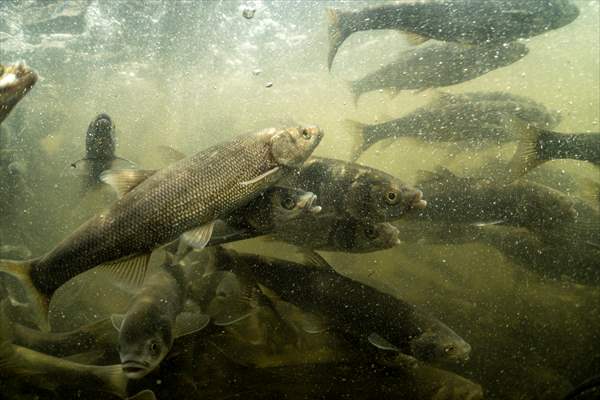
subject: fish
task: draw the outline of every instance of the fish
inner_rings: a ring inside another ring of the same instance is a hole
[[[365,93],[377,90],[388,90],[395,94],[403,90],[424,90],[428,88],[446,87],[474,79],[499,68],[510,65],[526,56],[529,51],[526,45],[517,42],[497,44],[489,44],[474,46],[465,46],[460,44],[443,42],[405,51],[393,62],[359,79],[353,81],[349,84],[355,106],[360,97]]]
[[[118,349],[123,370],[128,379],[140,379],[155,369],[167,355],[171,349],[175,338],[180,337],[200,331],[208,325],[210,319],[207,315],[196,312],[183,311],[186,298],[186,283],[184,273],[174,262],[169,253],[159,250],[156,256],[164,258],[159,268],[146,276],[142,286],[137,290],[130,303],[125,314],[112,314],[111,319],[113,325],[118,332]]]
[[[368,343],[378,349],[404,353],[425,361],[466,360],[471,352],[470,345],[450,328],[404,301],[337,273],[323,258],[313,253],[310,265],[298,264],[290,261],[237,252],[216,245],[203,251],[213,253],[213,263],[206,266],[207,273],[217,270],[246,271],[252,274],[257,282],[275,292],[282,300],[295,305],[306,311],[325,317],[333,328],[351,342],[363,346]]]
[[[364,222],[350,218],[341,219],[328,217],[322,218],[315,217],[301,218],[289,224],[280,227],[269,236],[273,239],[286,242],[304,248],[315,250],[360,253],[372,252],[391,248],[400,243],[398,229],[389,223],[374,223]]]
[[[4,121],[9,114],[19,101],[30,91],[37,81],[38,77],[37,73],[23,62],[19,62],[12,65],[4,65],[0,64],[0,124]]]
[[[23,380],[28,384],[47,389],[54,390],[62,386],[77,387],[111,393],[123,398],[127,398],[127,379],[119,364],[104,366],[88,365],[48,355],[3,341],[0,345],[0,380],[12,380],[16,379]]]
[[[150,251],[181,236],[192,246],[201,248],[209,241],[215,221],[250,201],[260,193],[301,166],[321,141],[323,133],[317,126],[282,128],[270,128],[216,145],[158,171],[138,170],[119,170],[104,172],[100,178],[112,186],[122,197],[107,210],[97,214],[68,236],[52,250],[40,258],[24,261],[0,260],[0,272],[19,281],[25,292],[40,328],[48,331],[47,309],[48,299],[58,287],[73,277],[100,264],[104,264],[121,274],[120,279],[136,276],[147,267]]]
[[[561,398],[561,400],[588,399],[593,398],[589,395],[600,394],[600,375],[596,375],[587,379],[580,384],[568,393],[568,394]]]
[[[541,127],[551,129],[560,122],[560,116],[543,105],[525,97],[499,92],[471,92],[459,94],[436,92],[432,101],[404,116],[376,124],[365,124],[350,120],[344,121],[344,129],[354,142],[350,158],[355,161],[370,147],[382,140],[406,137],[416,138],[426,143],[449,142],[476,148],[488,144],[500,144],[520,139],[519,133],[509,121],[518,118]]]
[[[116,128],[114,122],[108,114],[104,113],[100,113],[89,124],[86,134],[85,157],[71,164],[71,167],[83,171],[86,177],[85,188],[90,188],[102,183],[100,176],[102,172],[111,169],[120,168],[119,163],[124,164],[128,167],[134,165],[131,161],[115,156],[116,139],[115,136]]]
[[[547,161],[561,159],[569,159],[589,162],[600,167],[600,132],[584,133],[560,133],[540,128],[522,121],[517,121],[521,136],[517,149],[512,159],[510,167],[512,173],[515,178],[524,175],[529,171]]]
[[[536,232],[559,228],[565,224],[574,222],[576,214],[573,200],[561,192],[541,184],[527,181],[519,181],[508,184],[488,178],[459,177],[446,168],[440,167],[433,171],[421,171],[416,184],[428,193],[429,200],[427,208],[406,218],[421,221],[482,225],[499,224],[523,227]]]
[[[345,40],[355,32],[370,30],[388,29],[408,33],[407,38],[411,44],[419,44],[431,39],[441,41],[471,44],[505,43],[542,34],[548,31],[566,26],[578,17],[580,9],[568,0],[532,0],[525,2],[518,0],[447,0],[443,1],[403,2],[374,6],[355,11],[344,11],[333,8],[327,9],[329,46],[327,64],[330,71],[338,50]]]
[[[321,208],[320,215],[326,216],[333,215],[338,218],[351,218],[364,222],[372,223],[385,222],[399,218],[413,210],[418,210],[426,207],[427,203],[423,198],[423,192],[404,183],[398,178],[379,170],[358,164],[329,158],[311,157],[298,172],[283,180],[282,184],[314,193],[318,197]]]
[[[313,193],[293,188],[275,186],[262,193],[249,203],[225,217],[222,221],[225,225],[219,228],[218,224],[208,245],[215,245],[233,241],[247,239],[273,232],[295,220],[307,215],[319,214],[322,206],[316,205],[317,196]]]

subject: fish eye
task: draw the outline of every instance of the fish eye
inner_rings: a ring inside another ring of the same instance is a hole
[[[375,239],[378,236],[376,231],[375,230],[372,226],[369,226],[365,228],[364,232],[367,238],[371,239]]]
[[[312,136],[309,130],[305,128],[303,129],[302,130],[302,137],[307,140],[311,138]]]
[[[399,198],[399,196],[397,192],[393,191],[388,191],[385,195],[385,201],[389,204],[396,204]]]
[[[282,199],[281,203],[282,207],[288,210],[292,210],[293,209],[295,205],[295,201],[290,197],[286,197]]]
[[[444,351],[447,353],[450,353],[455,351],[455,346],[451,345],[444,347]]]
[[[156,341],[152,341],[154,342],[151,342],[149,348],[150,352],[154,355],[158,355],[159,351],[159,346],[157,342]]]

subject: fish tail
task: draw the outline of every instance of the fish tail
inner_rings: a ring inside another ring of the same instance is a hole
[[[127,386],[128,380],[123,371],[121,364],[114,364],[116,365],[104,366],[95,366],[93,372],[105,385],[105,390],[115,394],[122,398],[127,398]]]
[[[356,121],[350,120],[344,120],[343,123],[344,129],[349,135],[352,138],[353,142],[350,159],[352,162],[356,161],[369,146],[365,139],[364,130],[367,125]]]
[[[520,137],[517,149],[510,163],[510,170],[513,179],[517,179],[544,162],[538,158],[538,147],[539,137],[542,131],[534,126],[523,121],[513,121],[516,134]]]
[[[331,70],[334,59],[339,48],[346,38],[347,38],[348,34],[343,28],[340,19],[342,12],[338,10],[333,8],[326,9],[329,27],[328,28],[329,43],[328,60],[328,70]]]
[[[11,260],[0,260],[0,274],[16,280],[25,293],[26,299],[25,303],[29,306],[35,322],[42,331],[49,331],[48,312],[49,298],[38,290],[33,281],[31,275],[32,266],[37,262],[37,258],[32,260],[19,261]]]

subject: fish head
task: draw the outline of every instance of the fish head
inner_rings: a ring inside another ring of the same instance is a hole
[[[291,167],[299,167],[310,156],[322,139],[324,134],[322,130],[315,126],[302,126],[298,127],[288,128],[277,130],[273,130],[270,136],[271,152],[272,157],[275,163],[279,165]]]
[[[422,315],[420,318],[426,320],[425,324],[426,328],[422,334],[410,342],[411,353],[417,358],[423,361],[432,362],[440,361],[453,362],[465,362],[470,358],[471,346],[461,337],[449,327],[440,321],[432,317]]]
[[[320,213],[321,207],[314,204],[317,198],[317,196],[313,193],[298,189],[291,188],[278,187],[273,189],[272,193],[271,204],[273,212],[273,219],[275,223],[283,223],[296,218],[306,212],[313,213]]]
[[[25,95],[33,86],[37,81],[38,75],[23,62],[19,62],[15,64],[7,66],[0,64],[0,123],[6,117],[11,110]]]
[[[352,187],[351,199],[352,204],[350,212],[358,219],[367,218],[373,221],[386,221],[398,218],[413,209],[422,209],[428,204],[423,198],[423,193],[419,190],[406,185],[394,177],[384,175],[374,171],[370,171],[357,178]]]
[[[388,223],[379,223],[373,224],[367,223],[365,224],[358,224],[356,228],[358,230],[355,234],[355,245],[358,248],[373,249],[388,249],[400,243],[399,237],[399,229]]]
[[[138,309],[132,312],[128,312],[123,320],[119,330],[119,336],[118,349],[123,371],[128,379],[140,379],[155,369],[169,352],[173,342],[172,326],[167,319],[154,312],[148,312],[148,310]]]
[[[92,120],[88,127],[86,135],[86,157],[91,158],[110,158],[114,157],[115,145],[115,125],[110,116],[104,113],[101,113]]]

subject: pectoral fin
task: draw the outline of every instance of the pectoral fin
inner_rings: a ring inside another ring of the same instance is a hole
[[[196,249],[201,249],[205,247],[209,242],[213,232],[215,221],[211,221],[210,223],[204,225],[189,231],[185,232],[182,236],[183,241],[188,245]]]
[[[188,335],[199,331],[203,329],[207,326],[210,321],[210,317],[206,314],[191,312],[181,312],[177,317],[175,323],[175,330],[174,330],[176,338]]]
[[[117,194],[119,198],[126,194],[156,172],[156,170],[146,170],[128,169],[112,170],[113,169],[105,171],[100,174],[100,180],[113,188]]]
[[[102,264],[96,268],[96,272],[103,274],[117,286],[126,291],[132,291],[140,287],[143,283],[147,274],[150,260],[152,254],[144,254],[138,255],[130,256]]]
[[[276,167],[262,174],[255,178],[248,181],[241,182],[240,185],[245,186],[253,184],[261,181],[262,180],[275,173],[280,169],[280,167]]]
[[[399,349],[395,346],[379,335],[375,333],[371,333],[368,337],[368,341],[374,346],[382,350],[399,352]]]
[[[413,46],[417,46],[430,40],[432,38],[412,32],[404,32],[405,36],[406,39],[409,44]]]

